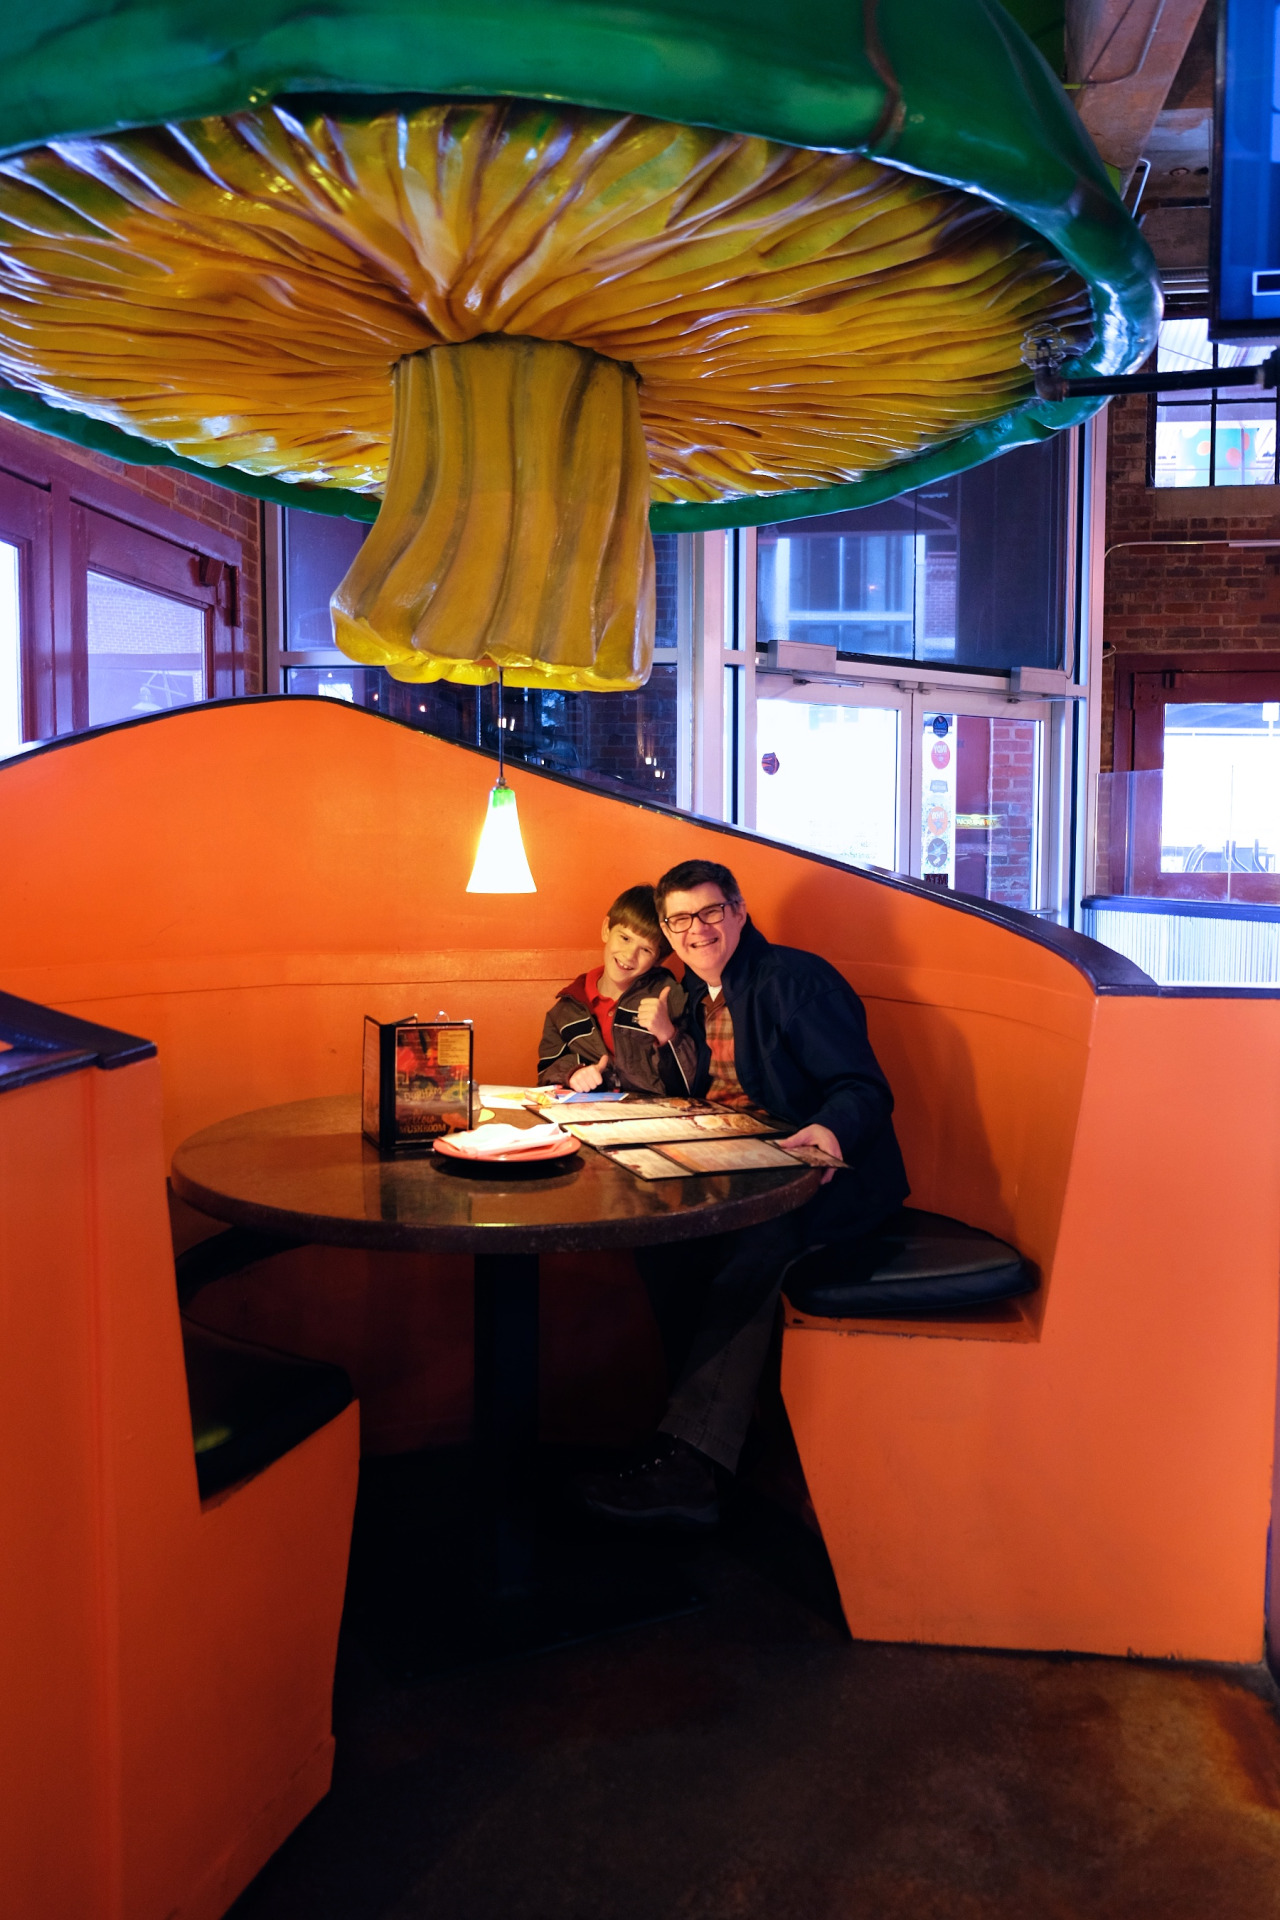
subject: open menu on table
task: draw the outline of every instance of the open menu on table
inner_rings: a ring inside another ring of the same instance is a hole
[[[586,1144],[602,1149],[655,1144],[692,1139],[721,1138],[774,1134],[784,1130],[779,1123],[744,1112],[692,1110],[681,1115],[585,1123],[564,1120],[560,1122]]]
[[[645,1179],[654,1179],[796,1167],[797,1161],[767,1140],[741,1137],[664,1143],[662,1150],[646,1147],[619,1150],[610,1156],[613,1161]]]
[[[664,1142],[660,1149],[650,1147],[626,1148],[613,1152],[609,1158],[645,1180],[797,1167],[798,1163],[834,1168],[844,1164],[816,1148],[802,1147],[786,1150],[767,1139],[742,1137]]]
[[[594,1132],[600,1125],[628,1120],[641,1121],[679,1116],[695,1109],[695,1104],[687,1099],[674,1097],[669,1100],[646,1100],[642,1098],[595,1106],[573,1101],[540,1103],[539,1111],[546,1117],[591,1128]]]

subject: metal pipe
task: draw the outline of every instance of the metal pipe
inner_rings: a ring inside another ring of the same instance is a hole
[[[1195,538],[1169,538],[1122,541],[1113,543],[1105,549],[1103,557],[1104,564],[1113,552],[1121,549],[1183,547],[1233,549],[1251,549],[1256,548],[1273,549],[1280,548],[1280,538]]]
[[[1124,376],[1066,379],[1049,367],[1035,368],[1035,386],[1038,397],[1045,400],[1058,401],[1079,397],[1093,397],[1140,393],[1206,390],[1233,387],[1271,390],[1280,380],[1280,351],[1274,351],[1261,363],[1222,369],[1172,373],[1153,372]]]

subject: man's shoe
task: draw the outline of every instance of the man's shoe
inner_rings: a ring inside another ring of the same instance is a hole
[[[586,1476],[578,1485],[586,1509],[601,1518],[636,1526],[670,1526],[688,1530],[707,1530],[718,1524],[720,1511],[714,1467],[707,1458],[682,1442],[660,1435],[633,1465],[619,1472]]]

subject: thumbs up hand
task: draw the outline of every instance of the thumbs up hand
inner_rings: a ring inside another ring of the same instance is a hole
[[[640,1025],[648,1031],[659,1045],[666,1045],[674,1038],[676,1030],[668,1012],[667,1004],[672,988],[669,984],[658,996],[644,998],[637,1009],[637,1019]]]

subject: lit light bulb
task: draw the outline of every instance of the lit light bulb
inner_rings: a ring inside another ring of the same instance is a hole
[[[531,893],[537,890],[527,861],[520,830],[515,792],[501,778],[491,789],[473,870],[466,890],[470,893]]]

